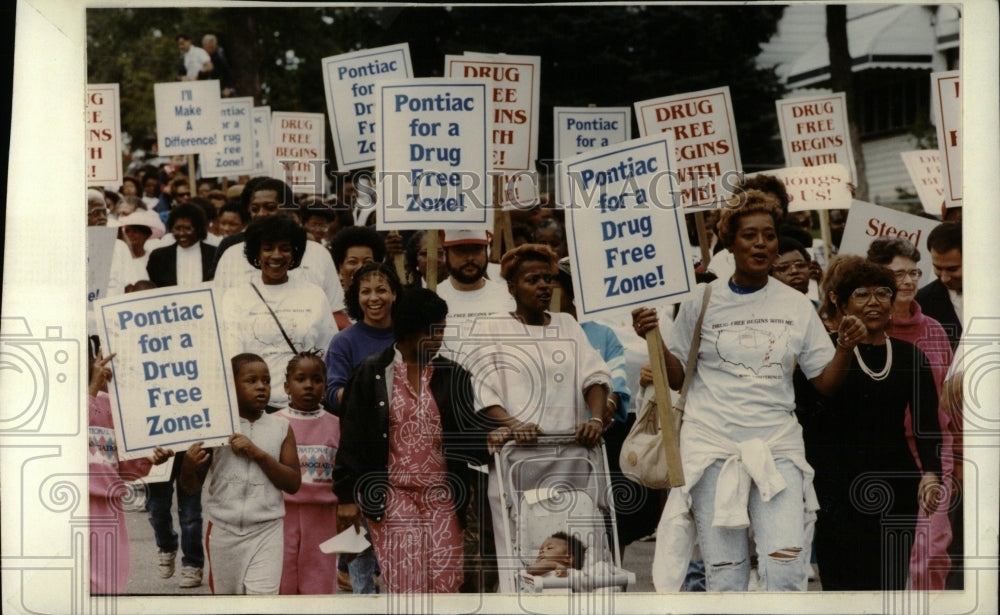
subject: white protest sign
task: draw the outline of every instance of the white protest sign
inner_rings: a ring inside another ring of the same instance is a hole
[[[467,53],[462,56],[445,55],[444,75],[449,77],[471,79],[484,79],[491,85],[490,98],[493,108],[491,118],[492,168],[504,172],[503,206],[517,205],[524,206],[536,203],[538,198],[535,165],[538,149],[538,126],[540,91],[540,57],[497,54]]]
[[[87,292],[88,308],[92,308],[92,302],[106,297],[110,275],[110,270],[118,229],[117,227],[97,226],[88,226],[87,231]]]
[[[221,103],[219,84],[217,80],[154,83],[157,138],[159,155],[191,154],[219,146],[220,107]]]
[[[945,189],[942,172],[941,161],[941,155],[939,150],[915,150],[900,153],[901,157],[913,183],[925,212],[937,216],[941,216],[941,210],[945,200]]]
[[[660,134],[580,154],[563,162],[560,186],[567,199],[566,220],[568,244],[574,288],[578,289],[576,307],[580,321],[626,312],[637,306],[663,301],[680,302],[689,295],[695,283],[694,273],[687,254],[688,242],[682,210],[674,205],[671,171],[672,147],[665,135]]]
[[[271,140],[271,110],[269,106],[254,107],[252,114],[253,122],[253,140],[254,168],[251,176],[271,176],[274,167],[273,158],[274,151]]]
[[[923,271],[923,275],[919,283],[921,287],[935,279],[929,251],[926,245],[927,234],[940,223],[937,221],[905,213],[897,210],[860,201],[854,201],[847,218],[841,243],[839,249],[839,254],[852,254],[866,256],[869,245],[874,239],[884,239],[901,238],[909,240],[921,254],[919,265]]]
[[[777,177],[785,186],[789,199],[788,212],[827,209],[850,209],[853,199],[849,188],[850,178],[849,172],[845,166],[840,164],[826,164],[813,167],[792,167],[768,170],[753,174],[748,174],[747,179],[759,175],[771,175]]]
[[[841,92],[819,96],[778,100],[776,104],[786,166],[816,166],[824,164],[843,164],[850,172],[851,183],[855,184],[856,173],[850,139],[845,94]]]
[[[374,48],[323,58],[322,63],[327,107],[338,170],[348,170],[373,166],[375,162],[375,81],[382,79],[400,79],[413,77],[408,43]]]
[[[711,208],[731,196],[731,187],[737,183],[734,179],[742,169],[734,115],[728,85],[718,88],[663,97],[634,103],[640,136],[649,136],[661,133],[667,133],[674,148],[673,158],[675,177],[679,192],[678,206],[686,210],[690,208]]]
[[[377,228],[381,230],[446,229],[492,228],[493,210],[489,208],[490,183],[487,179],[491,149],[489,129],[492,111],[488,84],[464,79],[430,78],[396,81],[379,81],[376,86],[376,117],[378,122],[376,175],[378,180]]]
[[[239,418],[229,356],[224,352],[216,314],[216,297],[210,283],[184,288],[173,287],[133,293],[102,300],[95,305],[105,356],[116,353],[109,365],[115,375],[107,387],[111,398],[120,458],[127,459],[150,455],[156,446],[182,451],[195,442],[204,441],[206,448],[223,444],[237,430]]]
[[[606,108],[586,107],[554,107],[554,158],[559,166],[563,158],[591,150],[623,142],[631,137],[631,109],[627,107]],[[557,197],[556,202],[562,206],[561,197]]]
[[[963,202],[962,175],[962,109],[960,89],[960,71],[931,72],[932,94],[932,115],[937,121],[937,136],[945,171],[947,207],[961,207]]]
[[[217,147],[204,151],[200,157],[202,177],[236,176],[250,173],[254,170],[253,135],[253,97],[248,97],[223,99],[220,104],[220,114],[221,120],[219,129],[220,143]]]
[[[119,185],[122,180],[120,109],[119,84],[87,84],[86,122],[87,180],[88,184],[105,185]]]
[[[325,117],[320,113],[288,112],[273,111],[271,117],[274,164],[274,176],[285,181],[296,192],[325,193]]]

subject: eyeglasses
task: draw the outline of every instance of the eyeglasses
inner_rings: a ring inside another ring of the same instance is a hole
[[[894,275],[897,282],[901,282],[908,278],[912,280],[919,280],[923,274],[922,270],[918,269],[913,269],[909,270],[905,270],[895,271]]]
[[[880,287],[873,289],[861,287],[854,290],[851,295],[852,300],[859,304],[864,304],[868,302],[873,294],[880,303],[888,303],[892,302],[893,290],[887,287]]]
[[[776,273],[784,273],[790,270],[796,270],[803,271],[808,270],[810,264],[805,261],[801,260],[791,262],[776,264],[772,266],[772,271]]]
[[[191,196],[191,192],[177,192],[176,194],[175,192],[175,197],[179,199],[182,198],[187,198]]]

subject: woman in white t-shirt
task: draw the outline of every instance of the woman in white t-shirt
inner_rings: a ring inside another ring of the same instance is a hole
[[[271,376],[271,394],[267,412],[272,412],[289,404],[284,387],[285,366],[294,355],[303,351],[327,348],[337,329],[324,291],[318,286],[301,278],[289,278],[288,271],[299,266],[306,251],[306,233],[295,221],[279,214],[255,220],[247,228],[243,251],[249,263],[261,272],[259,279],[232,287],[223,297],[222,327],[226,334],[227,350],[231,356],[246,352],[260,355],[268,365]]]
[[[806,590],[806,571],[800,563],[806,512],[816,510],[811,469],[805,460],[801,428],[794,414],[793,368],[797,363],[819,392],[829,394],[840,384],[851,357],[851,350],[864,333],[864,325],[855,317],[845,317],[840,326],[840,344],[835,348],[807,297],[768,276],[777,254],[781,208],[773,197],[754,189],[738,195],[721,213],[718,227],[720,240],[733,255],[735,270],[731,277],[715,280],[700,332],[701,339],[679,439],[686,485],[671,492],[658,533],[658,555],[672,561],[673,575],[682,579],[690,553],[690,541],[668,539],[688,532],[685,512],[692,510],[707,574],[707,591],[747,591],[750,568],[748,528],[752,529],[759,555],[762,590]],[[666,345],[667,375],[671,388],[680,389],[705,286],[698,286],[692,299],[682,305]],[[633,313],[635,331],[642,336],[657,325],[656,310],[640,308]]]

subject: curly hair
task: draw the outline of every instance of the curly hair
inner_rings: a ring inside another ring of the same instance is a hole
[[[373,260],[380,261],[384,260],[386,250],[384,241],[374,229],[366,226],[352,226],[341,229],[332,239],[330,250],[335,266],[339,270],[345,259],[348,248],[356,246],[368,246],[372,252]]]
[[[189,202],[177,205],[169,212],[167,220],[167,228],[172,231],[173,227],[179,220],[184,219],[189,220],[194,228],[195,234],[199,241],[204,240],[207,236],[207,222],[204,210],[196,204]]]
[[[785,185],[779,178],[773,175],[763,174],[758,174],[751,177],[745,177],[740,185],[734,190],[734,194],[738,194],[751,190],[758,190],[767,194],[772,194],[777,200],[783,214],[787,214],[788,210],[789,198]]]
[[[281,241],[289,241],[292,246],[292,262],[289,269],[295,269],[300,265],[306,249],[306,231],[287,215],[275,215],[253,221],[247,228],[245,233],[244,254],[251,265],[257,269],[261,269],[260,260],[260,253],[262,244]]]
[[[911,260],[918,263],[921,257],[919,252],[908,239],[900,238],[892,238],[890,239],[876,239],[870,243],[867,253],[867,257],[870,262],[882,265],[889,265],[896,256],[900,256]]]
[[[421,287],[422,288],[407,288],[398,296],[393,308],[392,326],[394,338],[397,342],[405,340],[414,335],[424,332],[430,333],[431,326],[444,322],[448,314],[448,304],[434,292]]]
[[[394,267],[386,263],[376,262],[370,262],[363,265],[353,273],[351,283],[345,294],[344,303],[349,316],[356,321],[363,320],[364,312],[360,304],[359,294],[362,282],[372,277],[380,276],[385,278],[394,295],[398,298],[402,291],[402,286]]]
[[[746,215],[758,213],[763,213],[771,216],[774,221],[775,229],[779,228],[783,219],[783,212],[776,198],[760,190],[751,189],[736,194],[728,201],[728,207],[721,210],[717,226],[718,235],[724,247],[731,248],[733,245],[740,218]]]
[[[883,265],[877,264],[864,259],[847,261],[838,268],[835,281],[832,286],[832,290],[836,297],[836,306],[842,313],[855,289],[862,287],[889,287],[892,291],[892,300],[895,299],[897,288],[893,272]]]
[[[509,283],[515,282],[521,266],[524,262],[535,261],[547,263],[552,273],[556,274],[558,267],[558,255],[546,244],[527,243],[512,249],[506,252],[501,259],[501,276]]]
[[[552,538],[563,540],[567,543],[567,549],[571,557],[571,564],[573,568],[579,570],[583,567],[586,550],[586,547],[580,539],[563,531],[559,531],[551,535]]]

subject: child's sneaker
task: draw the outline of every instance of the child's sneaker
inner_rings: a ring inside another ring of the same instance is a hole
[[[202,568],[198,568],[191,566],[183,566],[181,572],[181,578],[179,587],[184,588],[191,588],[200,586],[202,582],[202,577],[203,573]]]
[[[160,576],[165,579],[173,576],[175,569],[175,565],[176,551],[168,552],[159,551],[158,554],[159,559],[158,570]]]

